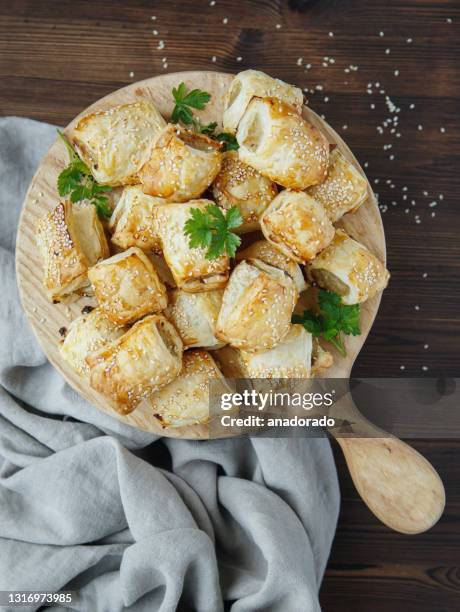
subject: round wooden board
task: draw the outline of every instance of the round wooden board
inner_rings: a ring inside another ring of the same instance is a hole
[[[132,426],[160,435],[191,439],[207,439],[209,427],[202,425],[163,429],[152,415],[151,407],[144,401],[135,411],[125,416],[120,415],[109,406],[103,396],[92,389],[86,380],[77,375],[60,356],[59,347],[60,341],[59,328],[68,326],[71,320],[80,315],[83,307],[92,303],[90,298],[83,298],[69,305],[54,305],[49,302],[42,287],[42,266],[37,251],[35,232],[38,220],[56,206],[59,198],[56,188],[56,180],[59,173],[67,163],[67,155],[62,143],[57,140],[44,157],[33,179],[26,195],[19,223],[16,250],[16,269],[20,295],[26,315],[48,359],[72,387],[97,408]],[[203,122],[216,121],[221,125],[224,95],[232,79],[232,75],[208,71],[174,73],[154,77],[128,86],[112,93],[93,104],[72,121],[66,129],[69,134],[78,119],[85,114],[142,98],[150,98],[165,117],[169,117],[173,108],[171,89],[183,81],[190,88],[199,88],[211,93],[212,97],[205,110],[198,113]],[[345,216],[341,223],[345,230],[365,245],[384,262],[386,254],[384,231],[376,200],[368,184],[368,199],[355,214]],[[361,323],[362,335],[346,338],[347,356],[345,360],[335,353],[335,363],[328,373],[330,377],[348,377],[353,363],[369,332],[378,309],[380,295],[362,305]],[[331,144],[336,144],[351,162],[365,175],[349,148],[335,131],[309,108],[304,107],[303,115],[325,133]]]

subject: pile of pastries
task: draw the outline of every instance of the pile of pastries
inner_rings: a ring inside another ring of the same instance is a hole
[[[236,75],[227,91],[222,121],[225,132],[235,135],[240,149],[223,153],[221,143],[176,124],[168,124],[148,98],[84,116],[70,132],[71,142],[97,182],[114,187],[114,211],[105,227],[91,204],[62,201],[37,225],[37,241],[44,264],[44,287],[53,303],[77,299],[83,295],[95,295],[98,306],[72,322],[61,345],[62,357],[121,413],[127,414],[145,400],[151,405],[152,416],[168,427],[204,422],[208,419],[208,380],[224,376],[268,378],[311,377],[331,365],[332,357],[304,327],[290,322],[300,295],[312,284],[339,293],[344,304],[358,304],[370,298],[386,287],[389,275],[383,264],[364,246],[333,225],[344,215],[354,212],[368,199],[367,182],[318,129],[301,116],[303,98],[301,90],[258,71],[248,70]],[[244,221],[235,231],[241,233],[255,232],[232,260],[225,254],[209,260],[204,248],[191,248],[183,229],[192,209],[204,209],[213,203],[226,210],[237,205]]]

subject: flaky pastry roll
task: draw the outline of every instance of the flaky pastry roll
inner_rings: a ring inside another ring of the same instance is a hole
[[[103,394],[111,401],[114,408],[122,414],[128,414],[144,399],[148,398],[156,391],[171,382],[180,372],[182,365],[182,343],[178,334],[173,325],[162,315],[151,315],[134,324],[132,328],[122,336],[95,353],[91,353],[86,359],[90,369],[90,383],[93,388]]]
[[[150,151],[154,140],[166,123],[154,105],[149,100],[140,100],[135,102],[121,105],[104,111],[99,111],[86,116],[79,120],[73,131],[71,140],[84,162],[89,166],[94,177],[98,183],[115,186],[138,183],[137,173],[149,158]]]
[[[223,342],[216,338],[215,331],[217,319],[222,303],[223,289],[197,293],[190,293],[180,290],[172,291],[169,296],[169,304],[165,314],[174,325],[182,339],[185,348],[200,347],[214,349],[223,346]]]
[[[239,158],[237,153],[230,151],[224,155],[221,169],[212,186],[212,193],[218,205],[227,210],[233,206],[237,206],[243,218],[243,224],[234,230],[238,233],[245,233],[259,229],[259,218],[278,192],[276,185],[268,178],[262,175],[258,171],[242,162]]]
[[[167,306],[167,296],[166,289],[159,277],[151,261],[145,253],[135,246],[125,251],[102,261],[88,271],[89,278],[93,286],[100,310],[114,323],[120,325],[131,323],[145,315],[162,311]]]
[[[220,170],[222,158],[221,145],[204,134],[196,134],[177,125],[170,124],[159,135],[151,152],[150,157],[139,172],[139,177],[144,192],[150,195],[164,198],[172,202],[183,202],[200,197],[213,181]]]
[[[332,241],[334,234],[334,227],[328,218],[324,209],[317,201],[303,192],[284,190],[272,202],[261,218],[261,228],[266,239],[288,257],[300,263],[304,263],[311,260]]]
[[[111,239],[112,243],[123,249],[135,246],[145,251],[161,252],[161,242],[155,226],[152,212],[155,206],[167,203],[164,199],[150,196],[144,193],[140,185],[124,187],[110,220],[110,228],[113,233]]]
[[[221,256],[214,260],[206,259],[206,250],[202,248],[190,248],[188,236],[184,235],[184,228],[186,221],[191,217],[191,208],[200,208],[204,210],[208,205],[214,204],[211,200],[200,199],[184,203],[163,205],[155,208],[154,214],[161,240],[164,257],[171,271],[177,286],[185,291],[194,292],[206,291],[223,287],[227,282],[229,271],[229,257]]]
[[[223,296],[222,306],[218,317],[216,333],[217,338],[235,347],[250,351],[258,351],[265,350],[274,346],[286,336],[290,327],[291,316],[298,297],[297,289],[291,277],[280,269],[270,266],[259,260],[251,260],[251,263],[243,261],[236,266],[231,275]]]
[[[344,214],[355,212],[363,203],[367,198],[368,194],[367,181],[360,173],[351,162],[348,161],[337,147],[330,153],[328,170],[326,179],[321,184],[313,186],[307,189],[307,193],[320,203],[324,208],[329,218],[333,223],[339,220]]]
[[[44,271],[43,284],[50,300],[56,303],[67,300],[76,292],[81,293],[90,286],[87,273],[89,267],[94,265],[98,260],[109,256],[109,250],[103,227],[97,216],[95,206],[73,204],[68,200],[57,205],[53,210],[40,220],[37,226],[36,240],[43,262]]]
[[[206,423],[209,419],[209,391],[210,379],[218,380],[223,390],[230,390],[212,357],[206,350],[195,350],[185,351],[183,358],[183,366],[179,375],[169,384],[153,394],[149,401],[155,418],[159,420],[163,427],[177,427],[201,423]]]
[[[288,333],[280,343],[270,349],[256,353],[249,353],[245,351],[240,351],[241,362],[247,377],[252,378],[307,378],[311,377],[312,353],[312,335],[301,325],[292,325]]]
[[[60,347],[61,356],[67,361],[78,374],[87,377],[89,374],[89,367],[85,359],[92,353],[99,350],[109,342],[113,341],[120,337],[127,331],[127,327],[120,327],[111,322],[102,312],[99,308],[95,308],[91,312],[84,314],[73,320],[69,327],[63,343]]]
[[[236,261],[258,259],[270,265],[285,271],[293,280],[299,293],[303,292],[308,286],[305,280],[300,266],[290,258],[276,248],[266,240],[260,240],[253,243],[247,248],[236,253]]]
[[[260,71],[250,69],[250,70],[243,71],[236,75],[231,84],[225,97],[225,108],[223,116],[223,125],[225,130],[234,134],[246,109],[253,97],[263,98],[270,97],[279,99],[291,105],[300,115],[303,102],[303,94],[301,89],[288,84],[278,79],[273,78],[266,74]]]
[[[331,244],[307,266],[307,274],[310,279],[324,289],[332,291],[340,295],[344,304],[350,305],[364,302],[383,290],[387,286],[390,275],[382,262],[363,245],[351,238],[342,230],[338,229]]]
[[[237,140],[240,146],[238,151],[240,159],[274,181],[289,189],[304,189],[322,182],[326,177],[329,155],[329,145],[325,136],[315,127],[299,115],[293,107],[273,98],[255,98],[250,103],[238,127]]]

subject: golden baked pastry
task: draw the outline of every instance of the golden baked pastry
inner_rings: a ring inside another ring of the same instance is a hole
[[[123,325],[133,322],[147,314],[159,312],[165,309],[167,304],[167,293],[150,259],[138,247],[133,247],[102,261],[88,271],[89,278],[93,286],[100,310],[116,325]]]
[[[115,340],[124,334],[128,328],[118,326],[111,322],[102,312],[98,307],[88,313],[84,314],[73,320],[69,327],[63,343],[60,347],[60,352],[64,360],[68,362],[77,373],[86,377],[89,375],[89,367],[85,358],[95,351],[99,350],[109,342]]]
[[[184,235],[184,227],[186,222],[190,217],[192,208],[204,209],[214,202],[200,198],[186,203],[170,204],[155,207],[154,215],[160,237],[164,257],[171,271],[177,286],[185,291],[194,292],[207,291],[224,287],[228,279],[229,269],[229,257],[221,256],[216,259],[212,260],[206,258],[206,250],[202,248],[190,248],[188,236]]]
[[[164,198],[172,202],[184,202],[200,197],[213,181],[220,170],[222,158],[220,143],[203,134],[198,134],[175,125],[169,124],[159,135],[150,154],[149,158],[143,166],[139,173],[139,178],[144,192],[150,195]]]
[[[238,154],[240,159],[277,183],[287,188],[302,190],[322,182],[326,177],[329,158],[329,145],[325,136],[313,125],[301,117],[293,107],[275,98],[253,98],[239,124],[236,137],[239,144]]]
[[[98,260],[109,256],[109,250],[103,227],[99,220],[94,206],[73,204],[68,200],[57,205],[53,210],[40,220],[37,226],[36,239],[43,262],[44,271],[43,284],[50,300],[56,303],[68,300],[89,288],[89,282],[87,274],[89,267],[94,265]]]
[[[350,305],[364,302],[386,288],[390,276],[383,263],[363,245],[349,237],[343,230],[338,229],[331,244],[307,266],[307,274],[310,279],[324,289],[340,294],[343,304]]]
[[[223,289],[197,293],[191,293],[180,290],[171,291],[169,298],[169,304],[165,314],[174,325],[182,339],[185,348],[201,347],[210,349],[214,349],[223,346],[223,342],[216,338],[215,331],[217,319],[222,303]]]
[[[138,183],[137,173],[148,159],[154,139],[166,124],[163,118],[150,100],[143,99],[135,102],[114,107],[107,110],[94,112],[80,119],[72,132],[71,140],[81,158],[89,167],[93,176],[98,183],[115,186]]]
[[[223,124],[225,131],[234,133],[248,105],[253,97],[263,98],[270,97],[279,99],[289,104],[300,114],[303,102],[303,94],[301,89],[293,86],[278,79],[273,78],[266,74],[260,71],[250,69],[241,72],[235,76],[226,94],[224,104]]]
[[[86,359],[90,369],[90,385],[110,399],[114,408],[123,414],[127,414],[135,409],[138,404],[169,383],[180,373],[182,365],[182,342],[173,325],[163,315],[151,315],[134,324],[132,328],[122,336],[95,353],[91,353]]]
[[[163,427],[178,427],[208,422],[210,413],[209,388],[211,379],[218,381],[220,386],[228,392],[229,388],[226,384],[223,376],[212,357],[207,351],[194,349],[184,353],[182,370],[178,376],[169,384],[153,394],[149,401],[155,418],[159,420]]]
[[[259,260],[253,259],[250,263],[243,261],[236,266],[231,275],[223,296],[222,306],[218,317],[216,333],[217,338],[235,347],[250,351],[261,351],[271,348],[280,342],[289,332],[292,313],[299,294],[293,280],[283,270],[270,266]]]
[[[324,209],[318,202],[303,192],[284,190],[276,197],[261,218],[261,228],[266,239],[288,257],[300,263],[304,263],[311,260],[332,241],[334,234],[334,227],[328,218]]]
[[[150,196],[144,193],[140,185],[125,187],[120,198],[117,203],[110,220],[110,228],[113,233],[111,239],[112,243],[123,249],[135,246],[145,251],[161,252],[161,242],[154,225],[153,214],[154,207],[166,203],[165,199]]]
[[[368,193],[367,181],[354,166],[354,165],[347,160],[337,147],[330,153],[328,170],[326,179],[321,184],[313,186],[307,189],[307,193],[311,196],[323,206],[329,218],[333,223],[339,220],[344,214],[355,212],[363,203],[367,199]]]
[[[293,280],[299,293],[303,292],[308,286],[305,280],[300,265],[294,261],[279,250],[266,240],[260,240],[253,243],[248,247],[242,251],[237,252],[236,257],[236,261],[258,259],[268,264],[286,272]]]
[[[212,193],[218,205],[222,208],[227,210],[233,206],[237,206],[243,218],[243,224],[236,229],[236,233],[245,233],[259,229],[259,218],[276,195],[278,191],[276,184],[253,168],[247,165],[240,160],[237,153],[230,151],[224,155],[221,169],[212,186]]]

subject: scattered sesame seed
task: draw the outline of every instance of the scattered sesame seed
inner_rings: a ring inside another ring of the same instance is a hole
[[[440,131],[441,133],[445,133],[446,131],[447,130],[443,127],[440,127]]]
[[[413,103],[412,104],[411,103],[409,107],[412,111],[415,107],[415,104]]]
[[[426,350],[429,348],[429,344],[425,344],[423,348]]]
[[[217,58],[216,56],[212,56],[211,60],[213,61],[211,62],[216,62]]]
[[[394,74],[396,77],[399,76],[399,70],[395,70],[394,73]]]
[[[297,65],[300,66],[302,65],[303,59],[302,57],[299,57],[296,62]]]
[[[242,57],[240,56],[239,55],[236,59],[237,62],[241,62],[242,61]]]
[[[153,20],[153,21],[157,19],[158,18],[154,15],[155,16],[151,16],[151,20]]]
[[[417,129],[420,131],[424,130],[423,129],[423,125],[419,124]]]
[[[405,366],[403,365],[401,365],[400,368],[400,370],[405,370]]]
[[[420,306],[419,305],[415,305],[414,308],[417,312],[418,311],[420,310]]]
[[[334,37],[334,34],[331,30],[328,34],[330,38],[331,36],[331,38]]]
[[[411,38],[409,38],[405,41],[409,44],[411,44],[413,41],[413,39]]]
[[[227,24],[228,22],[228,18],[226,17],[224,18],[223,18],[222,22],[223,24]]]
[[[216,4],[216,0],[211,0],[209,4],[211,7],[215,6]]]
[[[129,74],[129,75],[131,78],[134,77],[134,73],[132,70]]]
[[[342,127],[343,130],[347,130],[348,129],[348,125],[344,124]]]
[[[426,366],[422,366],[422,370],[424,371],[428,371],[428,367]]]
[[[388,48],[385,50],[385,54],[388,54],[386,55],[390,54],[391,51],[390,48]]]
[[[276,24],[276,29],[281,29],[282,25],[280,24]]]
[[[446,21],[447,23],[451,24],[452,23],[452,19],[451,18],[447,18]]]
[[[379,34],[380,37],[384,37],[384,32],[382,31],[380,31]]]

